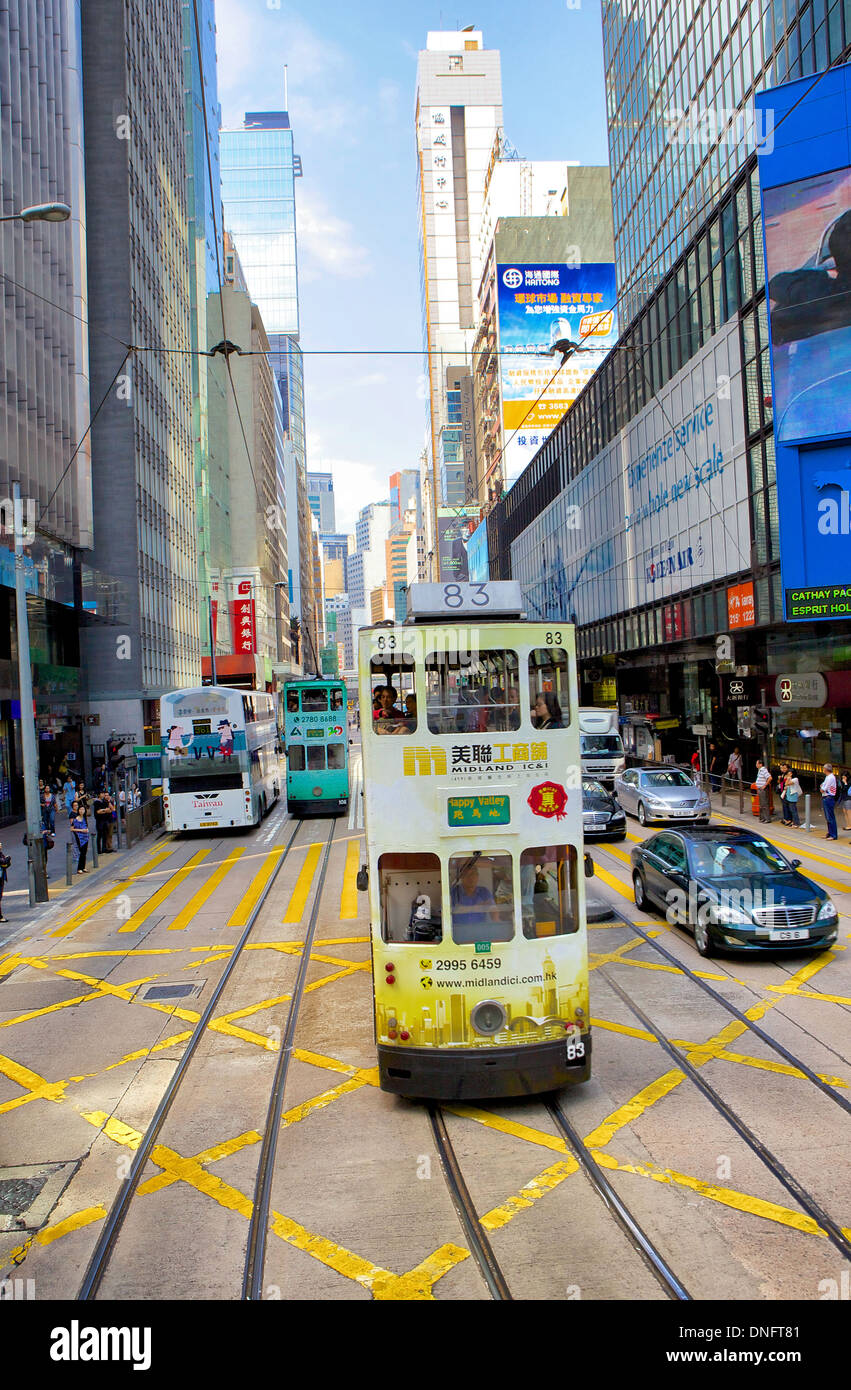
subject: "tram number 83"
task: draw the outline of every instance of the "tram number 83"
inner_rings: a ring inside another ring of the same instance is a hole
[[[444,585],[443,591],[444,599],[444,606],[451,609],[456,609],[462,607],[464,603],[464,598],[459,584],[452,583]],[[474,591],[474,595],[470,600],[473,606],[487,606],[490,601],[486,584],[478,583],[468,586]]]
[[[559,631],[548,631],[546,634],[546,641],[547,645],[562,645],[562,633]]]
[[[578,1060],[584,1057],[585,1053],[585,1046],[583,1041],[579,1040],[574,1042],[567,1042],[566,1047],[566,1057],[568,1061]]]

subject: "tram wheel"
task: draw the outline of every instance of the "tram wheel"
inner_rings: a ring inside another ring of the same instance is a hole
[[[633,875],[634,900],[639,910],[648,910],[650,905],[646,895],[643,877],[637,870]]]

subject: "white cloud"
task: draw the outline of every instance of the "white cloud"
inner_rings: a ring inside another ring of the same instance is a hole
[[[345,278],[359,278],[370,271],[369,250],[358,243],[352,224],[332,214],[324,201],[313,192],[300,190],[297,202],[297,232],[301,258],[300,279],[316,279],[321,272],[330,273]]]
[[[345,56],[339,46],[322,37],[307,24],[284,7],[255,0],[217,0],[216,15],[218,73],[218,92],[223,111],[223,122],[226,127],[240,126],[246,109],[278,110],[284,103],[284,68],[286,64],[291,106],[302,88],[309,86],[314,94],[320,92],[325,78],[331,84],[338,80]]]

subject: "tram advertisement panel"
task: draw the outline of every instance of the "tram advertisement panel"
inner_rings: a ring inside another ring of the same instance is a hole
[[[580,1060],[589,1016],[583,868],[581,774],[575,706],[575,664],[571,629],[500,623],[473,631],[414,628],[362,634],[362,708],[383,665],[391,694],[373,716],[372,732],[393,737],[368,737],[364,745],[365,802],[374,942],[377,1040],[380,1044],[467,1048],[565,1041],[568,1060]],[[408,662],[416,689],[401,708]]]

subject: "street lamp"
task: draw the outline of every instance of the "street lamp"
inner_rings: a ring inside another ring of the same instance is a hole
[[[42,833],[41,810],[38,787],[38,764],[34,710],[23,547],[23,506],[19,483],[13,483],[13,504],[15,551],[15,580],[21,733],[29,873],[29,904],[48,901],[45,849]],[[37,221],[64,222],[71,216],[71,208],[66,204],[57,202],[29,206],[14,214],[0,216],[2,222],[16,221],[29,222]]]
[[[57,202],[30,206],[23,209],[18,213],[0,216],[0,222],[17,221],[30,222],[34,221],[63,222],[68,220],[71,215],[71,208],[66,204]]]

